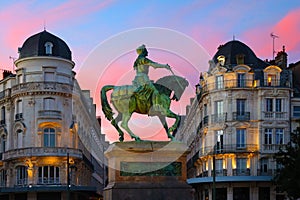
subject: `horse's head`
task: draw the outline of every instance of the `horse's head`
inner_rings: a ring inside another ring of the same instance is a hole
[[[182,77],[176,76],[172,75],[174,76],[167,76],[162,78],[156,81],[158,82],[155,83],[162,85],[172,91],[174,91],[174,94],[172,98],[170,99],[174,100],[179,101],[185,89],[189,84],[187,80],[186,79]]]

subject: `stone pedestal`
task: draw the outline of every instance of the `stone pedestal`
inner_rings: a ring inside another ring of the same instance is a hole
[[[193,199],[193,188],[186,183],[186,161],[187,149],[186,145],[180,142],[165,142],[144,141],[140,142],[118,142],[110,145],[105,154],[108,160],[108,184],[104,191],[104,200],[110,200],[172,200]]]

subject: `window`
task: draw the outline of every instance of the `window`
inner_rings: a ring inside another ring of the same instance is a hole
[[[56,140],[55,135],[56,137],[55,133],[55,129],[53,128],[45,128],[44,131],[44,147],[55,147]]]
[[[245,74],[243,73],[238,73],[238,79],[237,86],[240,87],[245,87]]]
[[[268,159],[266,158],[262,158],[260,161],[260,165],[261,163],[260,167],[261,175],[267,175],[268,171]]]
[[[237,129],[236,132],[236,138],[237,136],[236,143],[236,147],[239,148],[245,148],[246,146],[246,129]]]
[[[237,104],[237,113],[238,117],[240,115],[244,116],[242,115],[245,115],[245,110],[246,100],[244,99],[238,99],[236,100],[237,102],[236,106]]]
[[[1,119],[0,124],[3,125],[5,124],[5,108],[4,105],[1,109]]]
[[[264,144],[272,144],[272,129],[270,128],[266,128],[265,131]]]
[[[16,111],[15,120],[21,120],[22,118],[22,100],[18,100],[16,103]]]
[[[268,74],[267,79],[267,86],[276,86],[276,75],[274,74]]]
[[[275,106],[276,104],[275,108],[275,112],[282,112],[282,99],[275,99]]]
[[[216,114],[219,115],[223,114],[223,101],[216,101]]]
[[[5,187],[6,186],[6,182],[7,178],[6,170],[2,169],[1,171],[0,169],[0,187]]]
[[[59,167],[51,166],[42,166],[44,167],[39,167],[38,172],[38,184],[56,184],[60,183],[59,176]]]
[[[293,117],[300,117],[300,106],[293,106]]]
[[[236,164],[237,170],[246,170],[247,168],[247,159],[245,158],[237,158],[236,160]]]
[[[16,185],[27,185],[28,176],[27,173],[27,167],[23,166],[17,166],[16,169]]]
[[[24,139],[23,135],[23,131],[20,129],[19,128],[16,132],[17,136],[17,148],[22,148],[23,146],[23,137]]]
[[[218,152],[222,152],[223,148],[223,130],[218,130],[216,133],[216,151]]]
[[[53,98],[44,98],[44,110],[54,110],[55,103],[55,99]]]
[[[4,135],[2,135],[0,139],[1,144],[0,142],[1,148],[0,149],[0,153],[5,152],[6,144],[6,136]]]
[[[50,42],[46,42],[45,45],[45,53],[49,55],[53,54],[52,53],[53,44]]]
[[[283,138],[284,133],[284,129],[282,128],[276,128],[275,131],[276,134],[275,139],[276,144],[284,144],[284,136]]]
[[[269,98],[267,98],[266,101],[266,112],[272,112],[273,110],[273,99]]]
[[[203,113],[204,111],[204,117],[207,116],[207,104],[204,104]],[[300,111],[300,105],[299,107],[299,113]],[[300,112],[299,115],[300,117]]]
[[[220,89],[224,88],[223,81],[223,76],[216,76],[216,89]]]

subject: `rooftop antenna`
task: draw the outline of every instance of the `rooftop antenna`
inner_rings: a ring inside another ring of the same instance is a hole
[[[46,20],[44,18],[44,31],[46,31]]]
[[[12,68],[14,72],[15,70],[15,64],[14,63],[16,59],[15,57],[9,56],[9,59],[12,60]]]
[[[272,37],[273,41],[273,59],[274,61],[275,54],[276,52],[274,48],[276,47],[274,47],[275,45],[275,39],[280,37],[274,34],[273,35],[273,31],[270,35]]]
[[[233,41],[235,41],[235,35],[233,33]]]

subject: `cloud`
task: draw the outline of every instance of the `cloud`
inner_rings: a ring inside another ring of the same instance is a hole
[[[91,0],[89,1],[67,1],[61,4],[52,6],[48,4],[36,4],[32,1],[20,2],[12,4],[1,10],[0,11],[0,18],[2,19],[0,23],[1,26],[0,41],[2,45],[2,49],[6,49],[0,52],[2,54],[1,58],[1,62],[9,59],[3,59],[3,53],[8,57],[7,53],[12,54],[12,52],[17,52],[17,48],[22,45],[25,39],[33,34],[43,30],[45,19],[46,27],[70,27],[70,24],[77,23],[81,19],[88,16],[88,15],[106,8],[108,6],[114,2],[110,0],[98,2],[98,1]]]
[[[271,59],[272,55],[273,41],[270,35],[272,33],[278,36],[275,40],[275,51],[281,51],[283,45],[285,45],[287,53],[291,55],[294,59],[293,53],[295,55],[299,48],[300,44],[300,8],[297,9],[293,10],[288,13],[280,20],[276,23],[272,25],[262,24],[244,32],[243,36],[241,37],[245,39],[245,43],[253,50],[258,57],[263,58]]]

